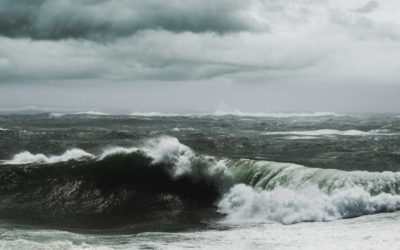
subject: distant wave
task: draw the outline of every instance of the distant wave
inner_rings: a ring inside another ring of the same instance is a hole
[[[79,112],[65,113],[61,113],[53,112],[55,113],[50,113],[49,116],[50,117],[54,118],[61,117],[68,115],[80,115],[97,116],[105,116],[112,115],[112,114],[104,112],[98,111],[82,111],[84,112]]]
[[[184,116],[188,117],[193,116],[202,116],[202,114],[181,113],[169,113],[151,112],[133,112],[129,114],[130,116],[145,117],[173,117]]]
[[[149,112],[134,112],[130,114],[131,116],[146,117],[176,117],[180,116],[189,117],[194,116],[192,117],[201,116],[199,117],[206,116],[230,116],[251,117],[264,117],[279,118],[302,117],[317,117],[330,116],[339,117],[344,115],[331,112],[322,112],[300,113],[272,113],[252,112],[230,111],[229,112],[223,111],[215,111],[217,112],[209,113],[171,113]]]
[[[3,161],[0,170],[0,190],[8,190],[4,195],[11,195],[3,202],[11,202],[17,197],[14,209],[23,209],[22,204],[30,211],[36,206],[39,214],[45,208],[55,214],[60,208],[62,217],[67,210],[73,213],[82,212],[86,214],[112,213],[114,211],[119,214],[121,206],[130,208],[124,211],[135,213],[136,208],[142,211],[182,207],[186,200],[212,205],[216,203],[218,211],[226,216],[224,221],[228,223],[255,223],[271,222],[287,224],[309,221],[327,221],[382,212],[390,212],[400,210],[400,173],[390,172],[345,171],[329,169],[310,168],[296,164],[254,160],[221,158],[198,154],[175,138],[164,136],[148,140],[138,147],[112,147],[104,149],[99,155],[93,155],[81,149],[67,150],[64,154],[53,156],[23,152],[14,156],[11,160]],[[28,167],[19,168],[18,164],[33,164],[32,168]],[[13,195],[14,190],[19,194],[24,195]],[[12,207],[12,203],[2,206]],[[25,185],[29,182],[36,185]]]
[[[48,107],[32,106],[25,106],[23,107],[16,107],[0,108],[0,113],[41,113],[49,111],[53,109]]]
[[[81,112],[69,113],[72,115],[88,115],[103,116],[112,115],[109,113],[98,111],[85,111]]]
[[[320,130],[298,131],[289,131],[269,132],[265,132],[262,134],[267,135],[284,135],[305,136],[324,136],[328,135],[353,136],[371,136],[392,135],[397,135],[397,133],[390,133],[386,130],[372,130],[368,131],[352,130],[346,130],[340,131],[342,130],[326,129],[320,129]],[[299,137],[298,137],[294,139],[299,139]],[[310,137],[307,139],[311,139]],[[294,138],[289,138],[292,139]]]
[[[217,111],[212,114],[212,115],[219,116],[225,116],[229,115],[238,116],[259,117],[265,117],[280,118],[301,117],[317,117],[330,116],[339,117],[344,115],[340,114],[339,114],[331,112],[314,112],[306,113],[308,112],[294,113],[285,113],[281,112],[277,113],[273,113],[253,112],[247,112],[235,111],[229,112],[221,111]]]
[[[9,129],[1,128],[0,126],[0,131],[7,131]]]
[[[251,117],[280,118],[303,117],[340,117],[346,115],[332,112],[263,112],[243,112],[239,110],[229,111],[223,111],[219,110],[214,112],[185,112],[181,113],[173,112],[159,112],[155,111],[151,112],[132,112],[124,115],[128,115],[138,117],[190,117],[219,116],[228,116]],[[43,107],[27,106],[29,107],[13,108],[6,108],[0,109],[0,112],[11,113],[41,113],[52,112],[48,115],[53,118],[62,117],[66,115],[89,115],[96,116],[119,115],[123,115],[123,113],[113,113],[98,111],[63,111],[58,111],[53,108]]]

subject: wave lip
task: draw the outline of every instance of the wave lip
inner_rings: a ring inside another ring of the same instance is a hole
[[[1,164],[10,165],[18,165],[36,163],[43,163],[47,164],[52,163],[63,162],[71,160],[91,159],[95,158],[92,154],[88,153],[84,150],[75,148],[76,149],[71,149],[67,151],[61,155],[57,155],[47,156],[43,154],[33,154],[27,151],[22,152],[15,155],[12,159],[8,160],[3,160]]]
[[[104,151],[97,159],[102,160],[108,157],[115,155],[127,155],[133,153],[143,153],[147,157],[152,158],[152,164],[170,164],[174,167],[172,168],[171,173],[173,177],[178,177],[187,173],[191,171],[192,166],[191,161],[195,156],[194,152],[188,147],[180,143],[177,138],[164,136],[155,139],[151,139],[146,142],[143,146],[139,148],[135,147],[130,148],[118,147],[111,148]]]

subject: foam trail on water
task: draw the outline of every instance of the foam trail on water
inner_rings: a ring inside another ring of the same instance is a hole
[[[387,136],[392,135],[398,135],[398,133],[390,133],[389,134],[387,130],[372,130],[368,131],[352,130],[346,130],[340,131],[342,130],[326,129],[320,129],[320,130],[298,131],[289,131],[269,132],[265,132],[262,134],[267,135],[285,135],[306,136],[320,136],[331,135],[352,136],[379,136],[383,135]]]
[[[313,136],[289,136],[285,137],[286,139],[291,140],[308,140],[319,139],[319,137]]]
[[[0,131],[7,131],[9,129],[1,128],[0,126]]]
[[[47,163],[45,164],[52,163],[63,162],[71,160],[89,159],[93,159],[94,157],[93,155],[81,149],[70,149],[61,155],[57,156],[58,155],[48,156],[47,156],[43,154],[33,154],[27,151],[16,154],[11,160],[6,160],[2,161],[2,164],[13,165],[25,164],[36,163]]]
[[[47,250],[62,249],[85,250],[110,250],[113,249],[106,246],[91,246],[87,244],[83,243],[81,244],[77,244],[71,241],[67,240],[56,240],[49,242],[40,242],[22,239],[17,240],[9,241],[4,240],[0,242],[0,249],[34,249]]]

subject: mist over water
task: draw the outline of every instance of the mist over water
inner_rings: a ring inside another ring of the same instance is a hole
[[[0,85],[0,111],[15,111],[27,109],[49,112],[72,112],[95,111],[120,114],[129,114],[133,112],[186,113],[213,113],[218,111],[232,114],[240,112],[258,114],[256,113],[333,112],[342,113],[397,112],[400,104],[397,94],[400,90],[396,85],[383,87],[370,85],[362,86],[344,85],[332,86],[323,84],[319,85],[310,84],[306,85],[265,85],[260,82],[255,82],[247,85],[239,84],[213,82],[207,83],[160,83],[144,82],[140,83],[116,82],[111,84],[101,82],[79,82],[62,84],[40,83],[17,85]]]

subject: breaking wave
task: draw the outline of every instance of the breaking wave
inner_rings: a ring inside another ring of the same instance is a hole
[[[95,158],[93,154],[88,153],[83,150],[79,149],[70,149],[61,155],[57,155],[47,156],[43,154],[33,154],[27,151],[16,154],[13,158],[9,160],[5,160],[1,162],[2,164],[11,165],[31,164],[34,163],[54,163],[63,162],[71,160],[78,160],[91,159]]]
[[[141,146],[128,148],[122,147],[107,148],[97,156],[80,149],[72,149],[59,156],[49,156],[25,152],[15,155],[12,159],[3,161],[0,170],[0,194],[9,198],[0,200],[0,210],[3,214],[18,211],[22,214],[28,212],[41,218],[63,218],[67,215],[91,217],[101,215],[122,216],[125,220],[127,215],[148,214],[146,218],[172,212],[176,216],[180,215],[176,211],[196,210],[200,207],[213,207],[220,213],[226,215],[225,221],[231,223],[254,222],[276,222],[286,224],[309,221],[327,221],[376,213],[400,210],[400,174],[396,172],[343,171],[331,169],[310,168],[294,164],[242,159],[238,160],[199,155],[173,137],[161,137],[146,141]]]
[[[392,212],[400,209],[400,195],[396,195],[388,193],[380,193],[374,196],[361,187],[357,186],[349,188],[343,188],[335,190],[330,194],[325,193],[315,186],[299,190],[295,190],[288,188],[279,187],[273,190],[267,191],[254,189],[243,184],[238,184],[233,187],[228,194],[226,194],[219,204],[219,211],[228,215],[226,221],[235,223],[246,222],[279,222],[285,224],[291,224],[299,222],[329,221],[338,219],[355,217],[380,212]]]

